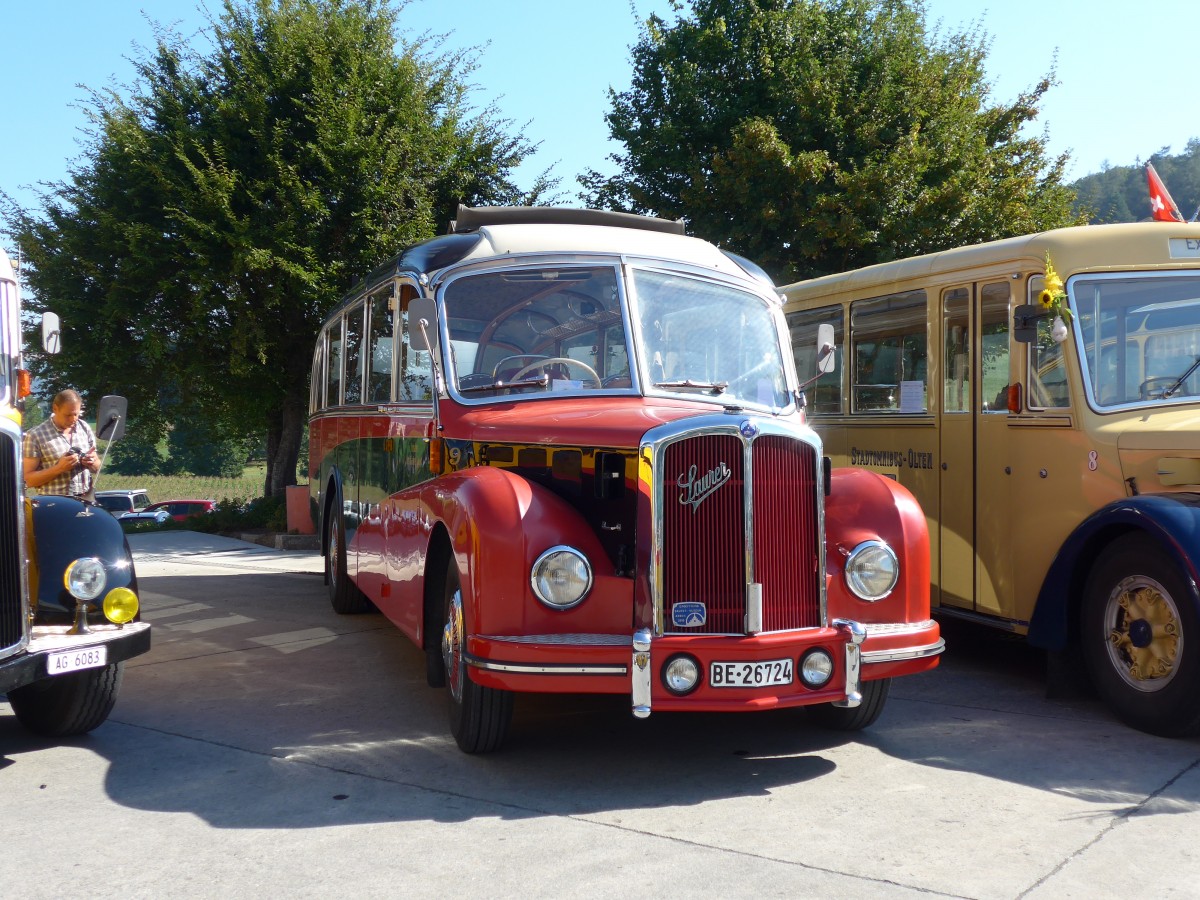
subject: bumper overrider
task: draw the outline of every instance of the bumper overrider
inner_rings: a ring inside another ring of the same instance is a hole
[[[914,623],[865,624],[837,618],[827,627],[746,636],[654,634],[644,629],[631,635],[581,634],[510,636],[479,635],[469,638],[466,659],[473,680],[482,685],[516,691],[579,693],[628,693],[634,715],[644,719],[652,711],[748,711],[826,703],[849,707],[859,706],[861,682],[921,672],[935,667],[945,644],[933,619]],[[696,676],[690,687],[673,674],[680,668]]]
[[[125,660],[149,650],[151,625],[144,622],[131,622],[123,625],[91,625],[87,634],[69,634],[70,625],[38,625],[33,627],[30,639],[23,651],[0,661],[0,694],[37,681],[100,667]]]

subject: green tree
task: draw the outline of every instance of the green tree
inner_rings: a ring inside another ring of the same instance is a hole
[[[1067,156],[1047,159],[1045,137],[1024,134],[1053,78],[1053,71],[1010,104],[993,103],[984,67],[989,39],[980,29],[944,36],[928,29],[921,0],[680,0],[674,0],[675,22],[651,16],[632,52],[633,74],[630,90],[610,93],[609,130],[624,149],[610,156],[619,172],[609,179],[593,171],[580,178],[589,204],[686,219],[690,231],[754,259],[779,279],[791,280],[1069,223],[1071,192],[1060,183]]]
[[[98,480],[103,480],[105,472],[123,475],[156,475],[164,473],[164,460],[158,449],[162,434],[162,423],[154,416],[140,419],[131,416],[127,424],[124,436],[109,447],[107,458]]]
[[[1145,162],[1136,159],[1131,165],[1107,166],[1100,172],[1082,177],[1071,186],[1077,192],[1076,209],[1094,224],[1148,220],[1152,217]],[[1172,155],[1165,146],[1149,158],[1185,218],[1190,220],[1200,209],[1200,138],[1192,138],[1180,154]]]
[[[455,204],[532,202],[553,183],[543,174],[527,196],[510,180],[510,172],[533,148],[490,108],[476,113],[468,104],[469,57],[432,53],[425,43],[396,37],[404,3],[384,0],[223,0],[220,17],[209,22],[210,51],[196,52],[170,31],[160,31],[155,48],[136,60],[136,79],[126,98],[115,90],[93,93],[91,140],[67,182],[48,186],[39,217],[5,199],[4,216],[28,258],[27,280],[41,306],[59,312],[64,322],[64,351],[41,367],[52,387],[72,385],[91,394],[124,393],[139,411],[155,407],[164,384],[172,386],[184,408],[200,408],[227,433],[266,433],[266,494],[277,495],[294,480],[307,403],[312,344],[321,321],[346,290],[382,260],[427,237],[452,217]]]
[[[177,416],[167,438],[168,460],[180,470],[198,476],[221,477],[232,478],[241,476],[246,464],[246,457],[243,438],[221,434],[215,423],[210,423],[204,415]]]

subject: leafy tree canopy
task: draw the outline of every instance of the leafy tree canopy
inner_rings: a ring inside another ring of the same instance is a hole
[[[1191,219],[1200,207],[1200,138],[1192,138],[1182,154],[1172,155],[1165,146],[1146,161],[1137,160],[1131,165],[1107,166],[1100,172],[1083,177],[1072,185],[1077,194],[1076,209],[1080,215],[1085,215],[1091,224],[1142,221],[1152,218],[1145,162],[1152,163],[1185,218]]]
[[[154,48],[135,61],[136,81],[124,97],[117,89],[92,93],[90,141],[66,182],[48,186],[40,215],[3,200],[7,227],[24,251],[27,279],[40,305],[60,313],[64,323],[63,352],[39,368],[50,389],[71,385],[93,396],[124,393],[151,435],[164,433],[157,405],[164,389],[228,433],[266,432],[268,456],[267,493],[280,494],[292,482],[307,405],[312,346],[321,320],[358,278],[405,246],[428,238],[451,217],[456,204],[532,202],[552,184],[544,174],[527,196],[510,179],[511,170],[534,149],[490,109],[470,111],[466,79],[472,69],[467,54],[440,54],[424,42],[397,38],[403,0],[223,0],[220,16],[210,22],[211,50],[204,54],[161,29]]]
[[[1047,158],[1046,137],[1025,134],[1053,80],[1053,71],[1011,103],[993,103],[984,70],[989,38],[979,29],[943,36],[929,29],[919,0],[677,0],[673,23],[652,15],[632,51],[633,74],[630,90],[610,93],[609,130],[625,149],[611,156],[619,174],[608,179],[593,171],[580,178],[589,204],[686,219],[691,231],[755,260],[778,278],[790,280],[1071,223],[1071,192],[1060,182],[1067,157]]]

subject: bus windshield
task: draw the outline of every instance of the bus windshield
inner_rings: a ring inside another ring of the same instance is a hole
[[[775,317],[765,300],[750,292],[677,273],[635,269],[633,280],[639,312],[644,379],[650,390],[714,397],[724,403],[751,404],[781,409],[789,403],[781,343]]]
[[[1100,408],[1178,400],[1194,400],[1200,396],[1200,277],[1194,274],[1158,273],[1152,275],[1080,276],[1070,283],[1072,304],[1079,318],[1085,379],[1093,402]]]
[[[471,274],[449,282],[443,296],[448,323],[454,388],[465,400],[575,392],[631,390],[638,386],[646,393],[685,395],[726,404],[766,406],[778,410],[789,404],[782,346],[775,316],[767,300],[753,293],[684,273],[632,268],[629,288],[636,310],[634,335],[627,334],[621,303],[626,293],[616,266],[550,266]]]
[[[565,266],[506,270],[465,276],[449,283],[444,294],[452,353],[454,386],[466,399],[630,387],[628,346],[621,311],[616,270],[612,267]]]

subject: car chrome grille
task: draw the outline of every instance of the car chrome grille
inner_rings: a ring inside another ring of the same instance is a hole
[[[752,581],[762,585],[764,631],[782,631],[821,625],[820,532],[816,449],[790,436],[758,435],[749,445],[736,433],[719,433],[684,437],[665,448],[661,478],[661,577],[664,632],[682,634],[745,634],[747,586]],[[682,625],[673,614],[678,604],[704,604],[704,624]],[[746,490],[753,491],[752,502],[746,503]]]
[[[24,564],[24,555],[20,537],[21,498],[19,493],[18,442],[12,434],[4,433],[0,435],[0,656],[7,656],[22,643],[25,626],[21,571]]]

